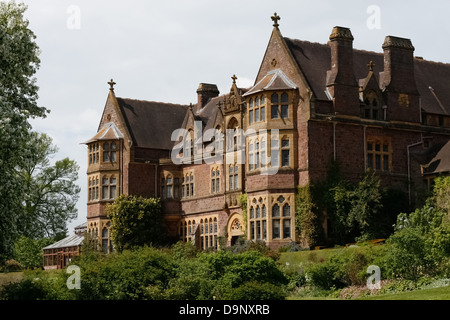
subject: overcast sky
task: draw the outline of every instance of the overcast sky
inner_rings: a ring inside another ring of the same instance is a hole
[[[238,85],[245,87],[253,84],[273,28],[270,18],[276,11],[281,18],[279,22],[281,33],[287,37],[326,44],[333,26],[350,27],[354,37],[354,48],[382,52],[381,46],[386,35],[410,38],[415,48],[415,55],[431,60],[450,63],[450,1],[379,1],[343,0],[339,1],[303,0],[163,0],[157,1],[129,0],[125,1],[27,0],[28,9],[26,15],[41,50],[41,66],[36,76],[39,87],[40,105],[50,108],[51,114],[45,119],[32,122],[35,130],[48,133],[60,149],[54,160],[66,157],[76,160],[80,166],[79,181],[82,190],[78,207],[78,219],[69,223],[69,232],[73,233],[73,227],[86,221],[87,188],[86,183],[87,155],[86,147],[80,144],[95,135],[108,92],[108,82],[112,77],[116,83],[115,92],[118,97],[186,104],[196,102],[196,90],[200,82],[216,83],[222,95],[228,91],[232,81],[230,77],[236,73]]]

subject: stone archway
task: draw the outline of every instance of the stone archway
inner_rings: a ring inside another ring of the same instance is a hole
[[[244,229],[245,231],[244,221],[243,223],[242,215],[236,212],[232,214],[231,214],[228,220],[227,229],[228,236],[227,243],[229,245],[234,245],[237,240],[239,237],[244,235],[245,234]]]

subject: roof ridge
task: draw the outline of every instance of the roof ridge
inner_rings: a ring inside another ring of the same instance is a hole
[[[116,97],[117,99],[126,100],[142,102],[151,103],[163,104],[170,105],[186,107],[190,107],[189,106],[188,104],[182,104],[166,102],[150,100],[146,100],[140,99],[130,98]]]

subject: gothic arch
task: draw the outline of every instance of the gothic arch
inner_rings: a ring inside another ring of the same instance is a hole
[[[231,241],[235,238],[233,237],[238,237],[244,235],[245,226],[242,217],[242,215],[236,212],[232,214],[231,214],[228,220],[227,227],[228,238],[228,242],[233,242]]]

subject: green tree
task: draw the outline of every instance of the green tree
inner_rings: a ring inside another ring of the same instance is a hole
[[[77,211],[76,204],[79,198],[80,187],[76,183],[79,167],[76,162],[67,158],[57,161],[52,165],[49,159],[57,152],[57,148],[52,145],[52,139],[45,134],[41,134],[33,132],[30,136],[30,140],[27,143],[29,149],[33,150],[33,154],[26,162],[21,171],[25,184],[25,194],[23,204],[23,216],[20,221],[20,231],[23,235],[37,239],[44,237],[50,238],[67,232],[66,223],[77,216]]]
[[[22,236],[15,242],[15,260],[22,264],[26,268],[39,268],[42,264],[42,248],[43,248],[53,243],[54,241],[53,239],[45,238],[39,239],[37,240],[23,236]]]
[[[38,117],[45,117],[48,110],[37,105],[38,89],[34,75],[39,67],[39,49],[35,41],[35,35],[28,27],[29,23],[23,16],[26,9],[26,5],[9,2],[0,2],[0,138],[0,261],[12,255],[13,245],[19,234],[18,229],[24,189],[23,176],[19,174],[20,168],[32,153],[27,149],[26,142],[29,137],[31,126],[27,120]]]
[[[163,244],[166,240],[165,236],[166,232],[163,222],[160,200],[155,198],[146,198],[142,197],[121,195],[111,204],[106,207],[108,216],[111,220],[111,236],[117,250],[120,252],[126,249],[136,246],[151,245],[149,244],[158,245]]]

